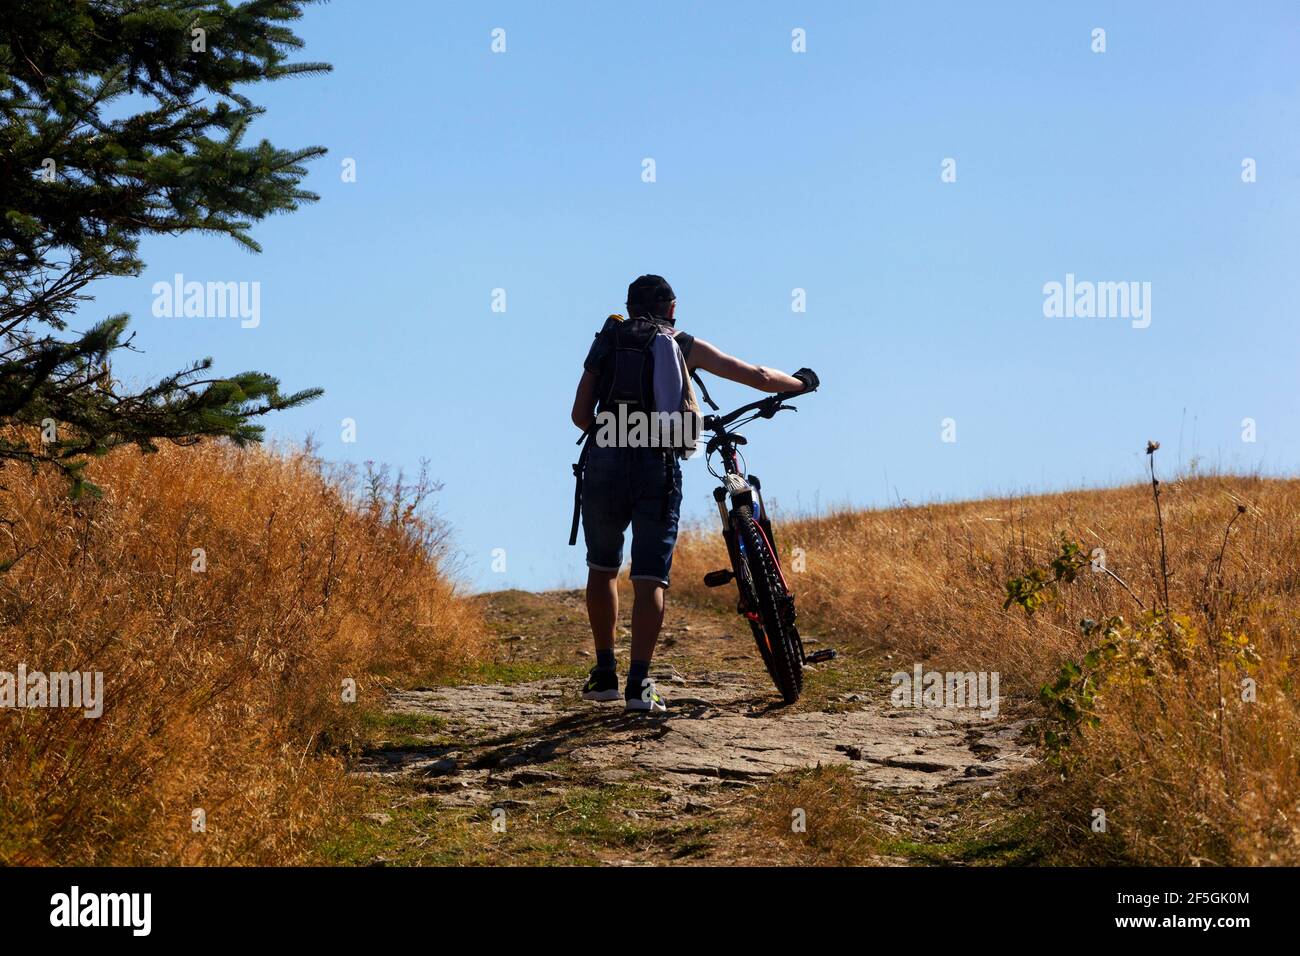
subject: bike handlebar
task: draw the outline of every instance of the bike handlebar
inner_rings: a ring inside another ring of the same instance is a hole
[[[758,410],[760,417],[769,418],[784,408],[793,408],[782,405],[784,401],[809,394],[817,390],[816,388],[806,388],[801,390],[778,393],[750,403],[724,415],[706,415],[702,424],[705,430],[712,431],[723,429],[743,415]]]

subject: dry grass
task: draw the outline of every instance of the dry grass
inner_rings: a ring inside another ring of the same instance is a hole
[[[482,622],[440,571],[445,533],[407,489],[380,480],[366,485],[329,472],[311,454],[243,450],[216,442],[146,456],[124,449],[91,466],[88,476],[106,490],[102,500],[71,501],[58,477],[7,468],[0,493],[0,558],[22,557],[0,580],[0,670],[103,671],[106,703],[100,719],[84,719],[79,710],[0,710],[0,863],[111,864],[278,864],[309,860],[322,834],[336,826],[351,797],[338,751],[355,735],[359,712],[378,698],[378,676],[386,671],[443,672],[478,657],[484,645]],[[357,680],[359,704],[342,703],[343,679]],[[191,832],[192,809],[206,811],[207,832]],[[206,571],[192,570],[196,548],[206,551]]]
[[[1098,723],[1066,751],[1066,778],[1043,793],[1041,804],[1062,859],[1081,862],[1300,864],[1300,763],[1300,702],[1295,681],[1300,613],[1300,481],[1236,477],[1202,477],[1163,483],[1161,496],[1168,547],[1170,607],[1188,618],[1185,646],[1170,655],[1151,645],[1141,651],[1152,664],[1149,676],[1120,667],[1104,682],[1097,703]],[[858,642],[895,651],[895,660],[947,669],[999,671],[1004,692],[1032,699],[1067,661],[1080,661],[1097,640],[1081,633],[1079,621],[1119,615],[1133,623],[1140,614],[1136,601],[1112,579],[1086,570],[1034,616],[1003,607],[1007,580],[1052,561],[1064,532],[1089,550],[1104,547],[1107,564],[1150,609],[1161,594],[1160,546],[1149,484],[1114,489],[878,511],[850,512],[776,525],[788,567],[794,546],[806,550],[806,571],[791,576],[803,613],[843,644]],[[727,564],[715,528],[685,535],[674,563],[674,579],[694,600],[728,602],[732,596],[701,588],[702,572]],[[1221,573],[1211,571],[1238,505],[1246,506],[1228,537]],[[1105,808],[1108,826],[1104,837],[1090,829],[1093,808]],[[1243,679],[1256,681],[1257,700],[1242,700]]]
[[[781,774],[766,782],[754,797],[744,830],[734,836],[739,848],[786,865],[860,866],[876,863],[885,835],[874,821],[861,789],[854,783],[851,772],[845,766],[819,766],[812,769]]]

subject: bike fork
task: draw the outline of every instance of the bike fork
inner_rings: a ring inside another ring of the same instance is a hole
[[[722,488],[715,488],[714,495],[718,508],[724,536],[730,556],[735,564],[737,557],[733,552],[736,547],[731,531],[726,506],[726,491]],[[832,648],[824,648],[810,654],[805,651],[801,638],[797,638],[801,660],[804,665],[824,662],[837,658],[837,651]],[[727,568],[712,571],[705,574],[704,583],[707,587],[712,588],[724,586],[737,579],[734,569]],[[752,623],[758,623],[754,612],[744,610],[743,594],[741,604],[737,610]],[[766,524],[766,514],[762,504],[761,491],[759,491],[759,513]],[[769,525],[767,532],[772,548],[774,558],[779,563]],[[761,487],[756,476],[750,476],[749,480],[753,488],[758,491]]]

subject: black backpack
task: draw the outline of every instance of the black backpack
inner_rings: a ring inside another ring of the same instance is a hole
[[[597,412],[618,412],[619,406],[626,406],[628,414],[636,411],[649,413],[661,411],[680,412],[682,408],[656,409],[654,401],[654,364],[653,347],[656,336],[666,331],[671,332],[683,354],[688,354],[694,342],[694,336],[673,329],[670,323],[649,317],[624,318],[620,315],[610,315],[597,335],[583,367],[597,375]],[[575,498],[569,545],[575,545],[580,520],[583,474],[591,438],[596,434],[594,428],[578,440],[584,447],[573,469],[575,480]],[[690,377],[703,389],[703,383],[692,372]],[[689,378],[684,384],[689,394]]]
[[[637,411],[649,412],[660,411],[654,407],[654,369],[653,346],[656,336],[671,326],[648,317],[623,318],[612,314],[597,334],[591,357],[601,364],[597,388],[598,411],[617,411],[619,405],[628,405],[628,412]],[[674,333],[675,338],[685,333]]]

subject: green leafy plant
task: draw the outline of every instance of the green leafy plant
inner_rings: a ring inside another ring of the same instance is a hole
[[[1062,533],[1059,552],[1045,568],[1033,568],[1024,575],[1010,579],[1006,585],[1008,595],[1003,605],[1005,610],[1016,604],[1030,615],[1056,597],[1059,583],[1073,583],[1081,569],[1089,564],[1089,559],[1082,546]]]
[[[1154,604],[1150,609],[1123,579],[1100,563],[1091,565],[1122,586],[1139,608],[1132,621],[1118,615],[1080,621],[1080,630],[1091,645],[1080,660],[1063,663],[1054,679],[1040,688],[1039,699],[1048,714],[1043,739],[1051,758],[1066,770],[1070,748],[1087,728],[1098,726],[1102,718],[1100,706],[1108,689],[1120,686],[1130,687],[1150,683],[1164,671],[1186,669],[1192,650],[1205,643],[1211,649],[1222,711],[1222,671],[1225,666],[1247,673],[1258,658],[1250,638],[1227,625],[1235,601],[1223,582],[1222,564],[1233,525],[1247,509],[1240,505],[1226,527],[1219,551],[1205,574],[1197,607],[1201,613],[1200,624],[1190,615],[1169,608],[1169,569],[1159,483],[1155,476],[1154,455],[1160,443],[1147,444],[1161,555]],[[1029,616],[1059,596],[1059,586],[1073,583],[1090,560],[1083,545],[1062,532],[1058,552],[1049,563],[1008,580],[1004,610],[1017,605]]]

